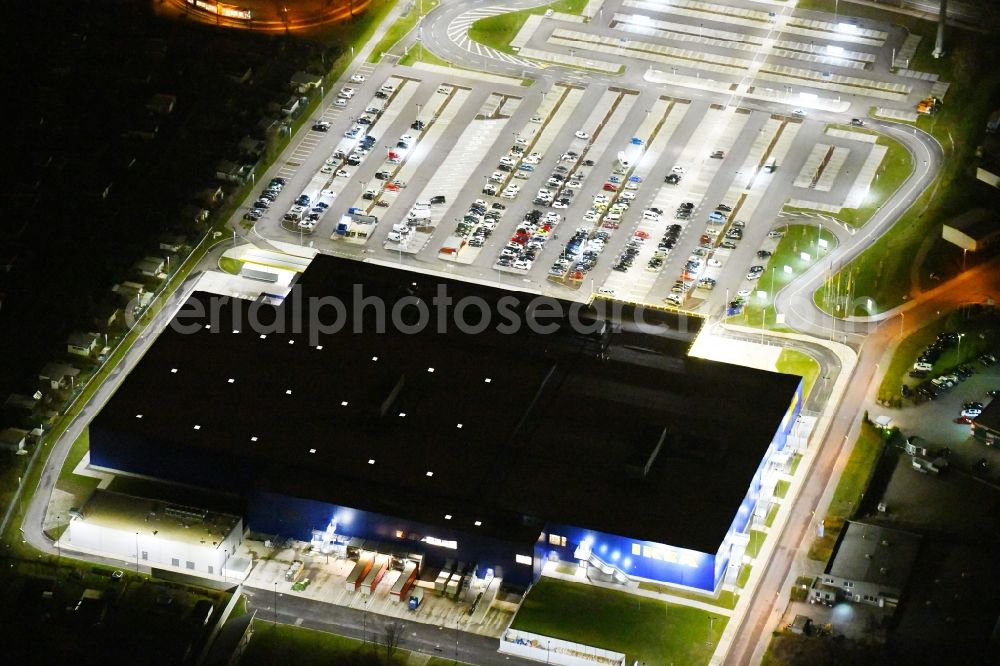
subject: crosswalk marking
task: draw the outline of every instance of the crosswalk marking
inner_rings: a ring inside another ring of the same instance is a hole
[[[446,30],[448,37],[455,45],[464,50],[479,57],[492,59],[526,68],[540,69],[537,63],[510,55],[480,44],[470,39],[467,34],[472,24],[478,20],[509,12],[509,8],[497,6],[492,6],[473,10],[463,13],[453,19],[449,24]]]

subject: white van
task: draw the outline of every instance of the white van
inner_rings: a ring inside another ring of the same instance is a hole
[[[775,171],[776,167],[776,161],[774,157],[770,157],[766,162],[764,166],[764,171],[767,173],[771,173]]]

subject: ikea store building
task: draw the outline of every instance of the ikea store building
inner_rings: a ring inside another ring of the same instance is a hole
[[[700,323],[671,313],[643,312],[643,326],[635,325],[637,312],[549,301],[543,308],[531,295],[318,255],[284,300],[243,301],[196,291],[91,425],[91,466],[222,491],[240,498],[245,526],[253,532],[309,540],[316,530],[334,531],[339,537],[375,540],[422,553],[426,567],[450,559],[466,561],[516,584],[530,584],[549,560],[573,562],[608,580],[645,579],[713,593],[743,554],[752,515],[769,499],[760,493],[801,407],[801,378],[689,357],[687,351]],[[319,301],[343,325],[320,327],[306,311]],[[533,316],[532,325],[507,325]]]

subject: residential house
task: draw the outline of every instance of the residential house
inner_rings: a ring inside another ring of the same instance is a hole
[[[292,95],[281,105],[281,113],[286,116],[292,116],[297,112],[300,106],[301,102],[300,98],[296,95]]]
[[[164,260],[159,257],[151,257],[147,256],[133,264],[132,270],[146,277],[156,278],[162,273],[165,266]]]
[[[312,74],[302,71],[298,71],[292,77],[290,81],[290,85],[293,90],[300,94],[304,94],[308,91],[318,88],[323,82],[323,76]]]
[[[180,212],[181,221],[186,224],[191,223],[198,225],[204,224],[209,219],[210,211],[202,207],[188,204],[184,206]]]
[[[169,115],[173,110],[177,100],[176,96],[162,93],[158,93],[151,96],[152,97],[147,101],[146,108],[153,113],[162,116]]]
[[[996,212],[983,208],[975,208],[943,224],[942,229],[942,238],[956,245],[966,251],[978,251],[986,248],[1000,240],[1000,218]]]
[[[94,314],[93,321],[98,330],[104,332],[109,331],[116,321],[118,321],[122,314],[122,308],[108,300],[99,304],[96,308]]]
[[[247,165],[236,164],[227,160],[222,160],[216,166],[216,170],[215,174],[217,178],[226,182],[237,184],[243,183],[248,179],[251,172],[251,167]]]
[[[15,428],[6,428],[0,432],[0,450],[13,451],[13,452],[24,451],[28,436],[28,431],[23,429]]]
[[[41,391],[37,391],[34,396],[29,396],[21,394],[10,394],[4,402],[3,406],[4,410],[18,413],[22,415],[29,415],[34,414],[39,407],[39,403],[44,396]]]
[[[126,281],[113,287],[111,290],[119,295],[123,304],[131,308],[144,308],[152,301],[154,294],[146,289],[145,285],[136,282]]]
[[[265,145],[262,140],[246,135],[238,142],[237,149],[241,156],[247,157],[256,161],[264,151]]]
[[[206,206],[210,208],[216,207],[223,201],[225,194],[222,186],[217,185],[213,185],[207,187],[200,191],[196,198]]]
[[[897,606],[916,559],[921,540],[919,535],[888,527],[848,521],[841,532],[825,571],[814,582],[808,597],[810,602],[831,605],[842,601],[868,604],[892,610]]]
[[[82,333],[78,332],[70,335],[67,339],[67,351],[69,353],[81,356],[89,356],[97,347],[99,340],[99,335],[93,332],[87,333]]]
[[[54,390],[61,389],[73,388],[80,371],[79,369],[67,364],[59,363],[49,363],[43,367],[39,375],[39,380],[43,386]]]
[[[187,244],[187,237],[179,234],[165,234],[159,238],[159,249],[166,252],[175,253],[179,252],[183,246]]]
[[[263,115],[255,126],[255,132],[258,136],[265,137],[277,132],[280,125],[278,120],[266,115]]]

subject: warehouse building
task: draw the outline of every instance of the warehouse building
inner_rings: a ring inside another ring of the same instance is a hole
[[[645,312],[643,326],[632,324],[636,313],[627,309],[614,313],[553,300],[540,304],[531,295],[319,255],[280,305],[241,301],[195,292],[90,426],[92,466],[230,492],[243,497],[245,525],[253,531],[310,541],[319,530],[421,552],[425,565],[460,559],[520,585],[531,582],[550,559],[576,562],[608,580],[647,579],[709,592],[717,590],[729,566],[741,562],[750,522],[772,469],[771,456],[781,451],[801,405],[801,378],[689,357],[686,352],[700,324],[670,314]],[[343,327],[320,327],[308,312],[319,302]]]

